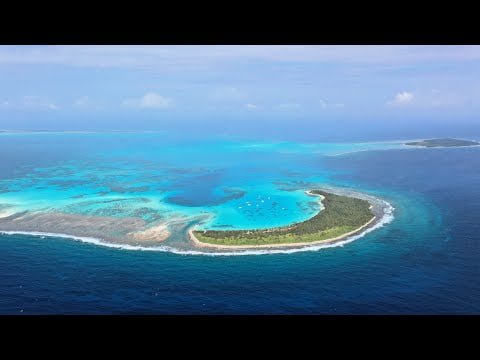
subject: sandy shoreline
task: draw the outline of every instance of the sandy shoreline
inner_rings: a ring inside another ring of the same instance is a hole
[[[298,247],[321,244],[332,244],[344,240],[350,236],[354,235],[364,229],[370,225],[375,221],[377,217],[373,216],[368,222],[358,228],[346,233],[339,236],[333,238],[315,241],[306,242],[275,244],[251,245],[224,245],[214,244],[202,242],[193,234],[194,228],[189,229],[188,234],[191,241],[198,247],[205,248],[224,249],[250,249],[273,248],[283,248]],[[325,196],[318,194],[311,193],[311,190],[309,190],[304,192],[310,196],[315,196],[320,197],[320,201],[321,209],[325,208],[321,202]],[[374,207],[370,204],[370,208]]]
[[[276,244],[252,245],[221,245],[201,242],[195,237],[193,233],[194,229],[190,229],[188,232],[190,240],[198,247],[204,247],[220,249],[246,249],[269,248],[296,247],[307,246],[311,245],[324,244],[332,244],[336,242],[342,241],[350,236],[354,235],[367,227],[373,222],[374,222],[377,216],[373,216],[368,222],[358,228],[334,238],[328,239],[309,242],[290,243]]]
[[[146,229],[144,222],[139,219],[132,218],[126,219],[114,219],[106,217],[94,218],[90,216],[81,216],[69,214],[29,214],[8,221],[4,218],[12,215],[11,209],[1,209],[0,214],[0,233],[22,233],[43,236],[52,236],[69,237],[95,243],[116,247],[135,246],[145,246],[150,247],[164,242],[172,236],[170,226],[173,222],[157,224]],[[194,235],[197,225],[191,227],[188,231],[188,240],[190,244],[191,250],[197,249],[238,250],[249,250],[261,249],[268,250],[302,248],[317,245],[330,245],[342,242],[382,221],[382,215],[374,211],[371,219],[360,227],[336,237],[322,240],[290,243],[249,245],[226,245],[206,243],[202,242]],[[311,193],[311,189],[304,192],[310,196],[319,197],[320,211],[325,208],[322,202],[325,197],[319,194]],[[109,232],[114,230],[122,232],[121,236],[110,236]],[[102,231],[91,231],[92,223]],[[182,218],[177,221],[183,225],[186,220]],[[375,207],[371,201],[370,209]],[[166,246],[170,246],[168,240]]]

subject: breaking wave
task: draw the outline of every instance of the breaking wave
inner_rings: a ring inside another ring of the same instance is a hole
[[[316,251],[327,248],[342,247],[346,244],[350,243],[364,236],[372,231],[381,227],[391,222],[394,218],[393,212],[395,208],[389,203],[382,200],[385,205],[383,210],[384,214],[380,220],[375,223],[375,225],[366,229],[360,233],[352,236],[340,241],[330,244],[324,244],[308,245],[296,248],[282,249],[283,248],[261,249],[254,249],[230,251],[219,251],[211,252],[196,250],[184,250],[168,246],[161,246],[149,247],[126,244],[112,243],[99,238],[79,236],[65,234],[45,232],[15,231],[0,231],[0,234],[11,235],[25,235],[45,237],[62,238],[70,239],[100,246],[108,247],[123,250],[146,251],[168,252],[181,255],[225,256],[265,255],[266,254],[288,254],[309,251]]]

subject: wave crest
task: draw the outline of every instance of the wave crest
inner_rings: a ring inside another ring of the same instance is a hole
[[[183,250],[167,246],[161,246],[149,247],[126,244],[111,243],[99,238],[87,237],[64,234],[59,233],[41,232],[17,231],[0,231],[0,234],[11,235],[25,235],[45,237],[65,238],[96,245],[123,250],[168,252],[181,255],[225,256],[265,255],[266,254],[288,254],[309,251],[316,251],[327,248],[342,247],[346,244],[350,243],[364,236],[370,232],[381,227],[393,221],[394,217],[393,213],[395,209],[391,204],[383,200],[381,200],[385,205],[384,210],[384,214],[380,220],[373,226],[366,229],[360,233],[347,238],[332,244],[326,244],[308,245],[296,248],[282,249],[255,249],[231,251],[208,252],[195,250]]]

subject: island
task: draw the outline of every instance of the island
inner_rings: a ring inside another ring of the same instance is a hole
[[[311,196],[319,196],[324,208],[311,218],[302,222],[283,227],[255,230],[189,230],[190,239],[199,247],[229,248],[287,247],[308,245],[320,243],[333,243],[344,239],[359,232],[374,222],[375,218],[371,204],[366,200],[348,196],[339,195],[320,190],[313,190],[306,193]]]
[[[405,143],[405,145],[413,146],[432,147],[452,147],[471,146],[475,146],[480,145],[480,143],[475,141],[457,139],[447,138],[440,138],[438,139],[432,139],[414,142]]]

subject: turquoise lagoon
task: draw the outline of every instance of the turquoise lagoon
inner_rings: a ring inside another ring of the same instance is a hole
[[[419,314],[480,314],[480,308],[480,221],[480,148],[421,149],[402,146],[403,141],[359,143],[260,142],[224,136],[199,136],[186,140],[185,134],[153,133],[2,133],[0,137],[0,210],[1,214],[62,214],[86,220],[81,227],[66,229],[62,223],[49,222],[48,232],[69,234],[67,238],[30,234],[39,218],[33,217],[26,234],[0,233],[0,314]],[[223,228],[255,228],[286,224],[308,218],[319,206],[302,191],[322,186],[358,192],[388,201],[395,209],[389,223],[340,246],[324,248],[316,246],[296,250],[207,253],[187,247],[186,229],[193,225]],[[97,240],[113,229],[102,230],[98,218],[123,225],[137,222],[141,228],[168,222],[172,235],[160,245],[114,244],[115,233],[103,244]],[[27,229],[12,221],[0,220],[17,232]],[[85,240],[89,226],[100,236]]]
[[[186,238],[185,228],[196,224],[200,228],[233,229],[255,229],[282,226],[306,220],[320,210],[319,202],[305,194],[305,190],[334,184],[329,179],[334,173],[322,164],[323,159],[361,151],[404,148],[403,142],[332,143],[256,142],[226,138],[182,140],[160,132],[148,133],[4,133],[0,135],[4,147],[23,144],[16,154],[10,148],[9,155],[18,158],[18,166],[11,167],[0,182],[0,203],[3,209],[3,217],[19,214],[67,214],[79,216],[143,220],[142,229],[162,224],[169,226],[174,244],[179,245],[179,237]],[[87,228],[76,227],[66,234],[79,236],[95,234],[93,224]],[[21,223],[17,228],[9,223],[8,231],[23,231]],[[54,223],[47,227],[48,233],[59,233]],[[35,159],[22,157],[23,153],[35,153]],[[111,242],[115,242],[115,234],[104,234]],[[154,241],[148,246],[154,246],[160,243]],[[34,226],[30,221],[28,231]],[[161,244],[172,245],[167,241]]]

